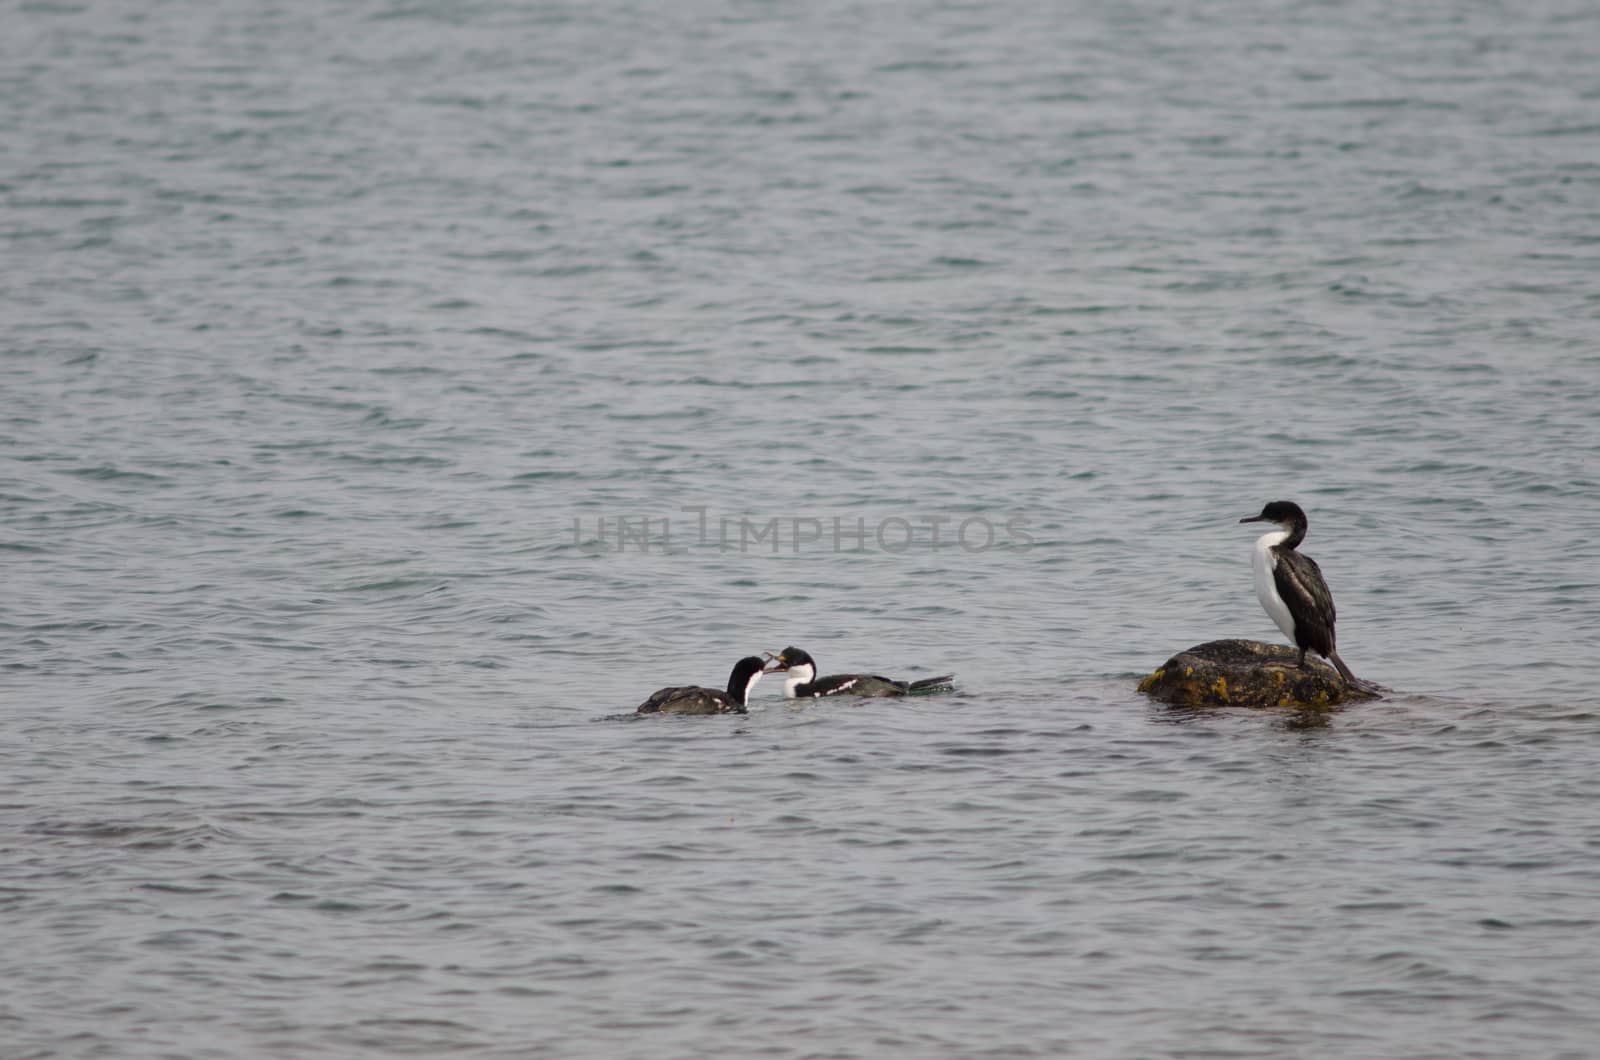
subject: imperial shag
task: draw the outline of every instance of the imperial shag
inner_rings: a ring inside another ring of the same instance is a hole
[[[1266,504],[1258,516],[1243,518],[1239,522],[1274,522],[1280,529],[1261,536],[1254,545],[1252,561],[1256,594],[1264,610],[1299,649],[1299,666],[1304,666],[1307,649],[1329,659],[1348,685],[1358,681],[1336,652],[1335,630],[1336,612],[1332,598],[1317,562],[1296,549],[1306,536],[1308,522],[1304,511],[1294,502],[1276,501]]]
[[[898,681],[871,674],[842,674],[818,678],[816,664],[807,652],[791,646],[785,649],[774,658],[767,672],[786,672],[785,695],[789,698],[812,698],[846,694],[867,697],[889,697],[951,690],[953,674],[907,682]]]
[[[635,714],[668,713],[704,715],[727,713],[745,713],[749,695],[764,674],[765,660],[755,656],[740,659],[731,672],[726,692],[697,686],[679,686],[660,689],[639,706]]]

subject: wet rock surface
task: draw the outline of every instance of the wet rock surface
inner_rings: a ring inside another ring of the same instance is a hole
[[[1228,639],[1203,643],[1178,653],[1139,683],[1139,690],[1162,702],[1182,706],[1289,707],[1302,708],[1328,707],[1380,698],[1376,690],[1365,685],[1347,686],[1333,667],[1309,654],[1305,668],[1298,666],[1298,650],[1289,646],[1237,639]]]

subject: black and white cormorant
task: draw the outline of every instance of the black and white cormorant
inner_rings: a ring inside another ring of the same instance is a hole
[[[1254,547],[1252,559],[1256,595],[1264,610],[1299,649],[1299,665],[1303,667],[1308,649],[1330,660],[1347,684],[1359,683],[1337,653],[1335,635],[1336,610],[1317,562],[1296,549],[1306,536],[1308,522],[1304,511],[1294,502],[1276,501],[1266,504],[1259,515],[1240,519],[1240,523],[1272,522],[1281,528],[1260,537]]]
[[[812,698],[845,694],[869,697],[888,697],[944,691],[952,688],[953,674],[907,682],[898,681],[871,674],[842,674],[818,678],[816,663],[806,651],[790,646],[776,656],[767,672],[786,672],[785,695],[789,698]]]
[[[765,672],[765,660],[754,655],[739,660],[731,672],[726,692],[697,686],[682,686],[663,688],[652,694],[634,713],[669,713],[705,715],[727,713],[745,713],[749,695]]]

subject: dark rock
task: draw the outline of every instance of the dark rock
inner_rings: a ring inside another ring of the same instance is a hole
[[[1366,684],[1347,686],[1333,667],[1310,654],[1305,669],[1297,666],[1298,650],[1289,646],[1230,639],[1205,643],[1180,652],[1139,683],[1139,690],[1162,702],[1187,707],[1215,706],[1321,708],[1379,698],[1377,692]]]

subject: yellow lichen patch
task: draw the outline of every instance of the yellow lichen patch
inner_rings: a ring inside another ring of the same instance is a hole
[[[1193,676],[1194,671],[1193,667],[1185,667],[1185,677],[1189,678]]]
[[[1229,695],[1225,676],[1219,676],[1211,688],[1211,693],[1221,704],[1229,704]]]
[[[1148,693],[1165,675],[1165,670],[1158,670],[1141,680],[1138,686],[1138,691]]]

